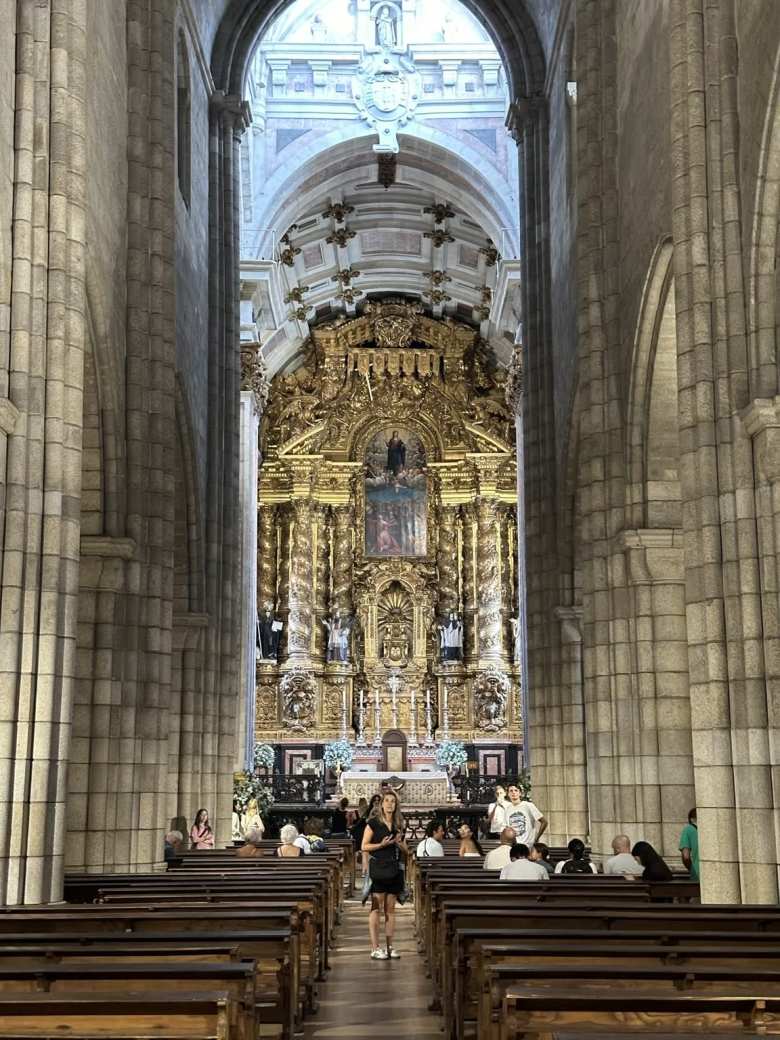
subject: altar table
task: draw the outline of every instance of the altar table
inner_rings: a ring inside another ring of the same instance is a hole
[[[448,800],[449,787],[447,774],[442,771],[424,772],[420,771],[394,772],[348,770],[341,775],[341,787],[344,796],[348,797],[351,805],[355,805],[362,796],[370,801],[371,796],[379,791],[380,783],[387,779],[394,787],[403,782],[403,787],[399,792],[399,799],[402,806],[439,806],[445,804]]]

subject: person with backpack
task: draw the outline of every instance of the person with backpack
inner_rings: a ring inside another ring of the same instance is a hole
[[[567,846],[570,854],[570,858],[557,864],[555,868],[555,874],[597,874],[597,867],[591,862],[585,858],[585,845],[583,841],[577,838],[570,840]]]

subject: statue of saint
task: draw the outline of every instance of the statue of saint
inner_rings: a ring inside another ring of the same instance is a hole
[[[395,477],[405,469],[406,463],[406,446],[403,440],[399,437],[398,432],[394,430],[390,440],[386,442],[387,452],[387,461],[386,470]]]
[[[463,626],[461,621],[454,611],[450,611],[448,619],[439,625],[439,631],[441,660],[445,662],[463,660]]]
[[[328,631],[327,652],[327,660],[347,663],[349,659],[349,639],[352,622],[351,618],[342,618],[337,608],[333,617],[327,619],[323,618],[322,622]]]
[[[514,663],[518,663],[521,658],[520,633],[520,622],[519,617],[513,617],[509,619],[512,632],[512,659]]]
[[[257,644],[258,658],[263,661],[269,661],[278,662],[279,643],[283,626],[283,622],[275,617],[270,603],[266,603],[263,612],[259,615],[257,623]]]
[[[376,21],[376,41],[379,46],[386,49],[391,49],[395,47],[397,42],[396,37],[395,22],[392,16],[391,9],[385,5],[379,11]]]

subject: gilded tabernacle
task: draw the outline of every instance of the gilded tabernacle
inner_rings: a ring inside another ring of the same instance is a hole
[[[507,404],[505,380],[474,328],[424,315],[417,305],[398,300],[369,303],[359,316],[315,325],[298,368],[274,378],[262,427],[258,506],[259,521],[257,739],[285,743],[348,736],[367,749],[382,749],[390,732],[402,746],[404,766],[419,750],[448,735],[494,748],[521,740],[520,677],[513,635],[517,610],[516,550],[517,546],[514,426]]]

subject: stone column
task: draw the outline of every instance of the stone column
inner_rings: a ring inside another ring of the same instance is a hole
[[[767,698],[761,611],[761,586],[752,445],[739,416],[750,404],[746,374],[751,369],[745,334],[746,294],[741,246],[747,235],[740,221],[746,205],[740,194],[740,131],[736,87],[736,29],[733,3],[707,4],[702,0],[673,0],[670,9],[674,261],[680,430],[680,469],[685,547],[688,652],[695,775],[703,898],[707,901],[777,903],[778,895],[776,806],[773,779],[775,756],[770,745],[772,709]]]
[[[560,606],[554,609],[560,628],[561,653],[560,702],[560,733],[550,740],[548,746],[559,748],[561,753],[557,770],[550,770],[549,785],[552,823],[549,840],[565,844],[571,837],[587,835],[589,831],[587,779],[584,722],[581,608]],[[553,786],[553,777],[556,773],[559,781],[557,788]]]
[[[85,221],[85,37],[87,16],[85,0],[51,0],[34,4],[21,0],[5,5],[7,34],[16,34],[14,95],[14,155],[5,157],[6,170],[13,169],[12,200],[13,237],[1,241],[0,265],[7,288],[0,323],[3,362],[0,366],[0,446],[4,460],[4,520],[0,582],[0,804],[0,903],[35,903],[61,899],[64,858],[66,781],[73,703],[79,572],[82,398],[85,343],[84,227]]]
[[[690,721],[690,706],[685,611],[685,581],[681,531],[663,530],[624,531],[622,537],[626,552],[629,595],[628,614],[633,620],[634,651],[632,664],[635,680],[637,701],[633,724],[634,736],[631,782],[636,785],[637,823],[646,839],[673,863],[677,858],[681,825],[695,801]]]
[[[253,768],[257,644],[258,507],[257,500],[259,458],[259,429],[262,412],[268,397],[268,384],[261,358],[259,344],[247,344],[242,347],[242,371],[240,409],[240,460],[239,503],[241,523],[241,581],[241,702],[243,707],[237,720],[236,742],[234,764],[236,771]]]
[[[239,254],[240,142],[250,120],[249,105],[238,96],[215,91],[210,98],[209,180],[211,206],[209,232],[209,419],[207,457],[206,550],[206,589],[211,621],[206,640],[206,681],[204,691],[204,719],[213,720],[213,727],[203,734],[215,771],[206,790],[212,789],[218,842],[227,837],[230,826],[237,717],[240,706],[240,670],[241,620],[239,588],[241,551],[239,501],[240,293],[238,258]]]
[[[299,499],[294,501],[292,508],[293,516],[292,522],[288,628],[288,664],[304,664],[310,662],[312,646],[312,593],[314,574],[314,562],[312,556],[312,538],[313,512],[311,500]]]

